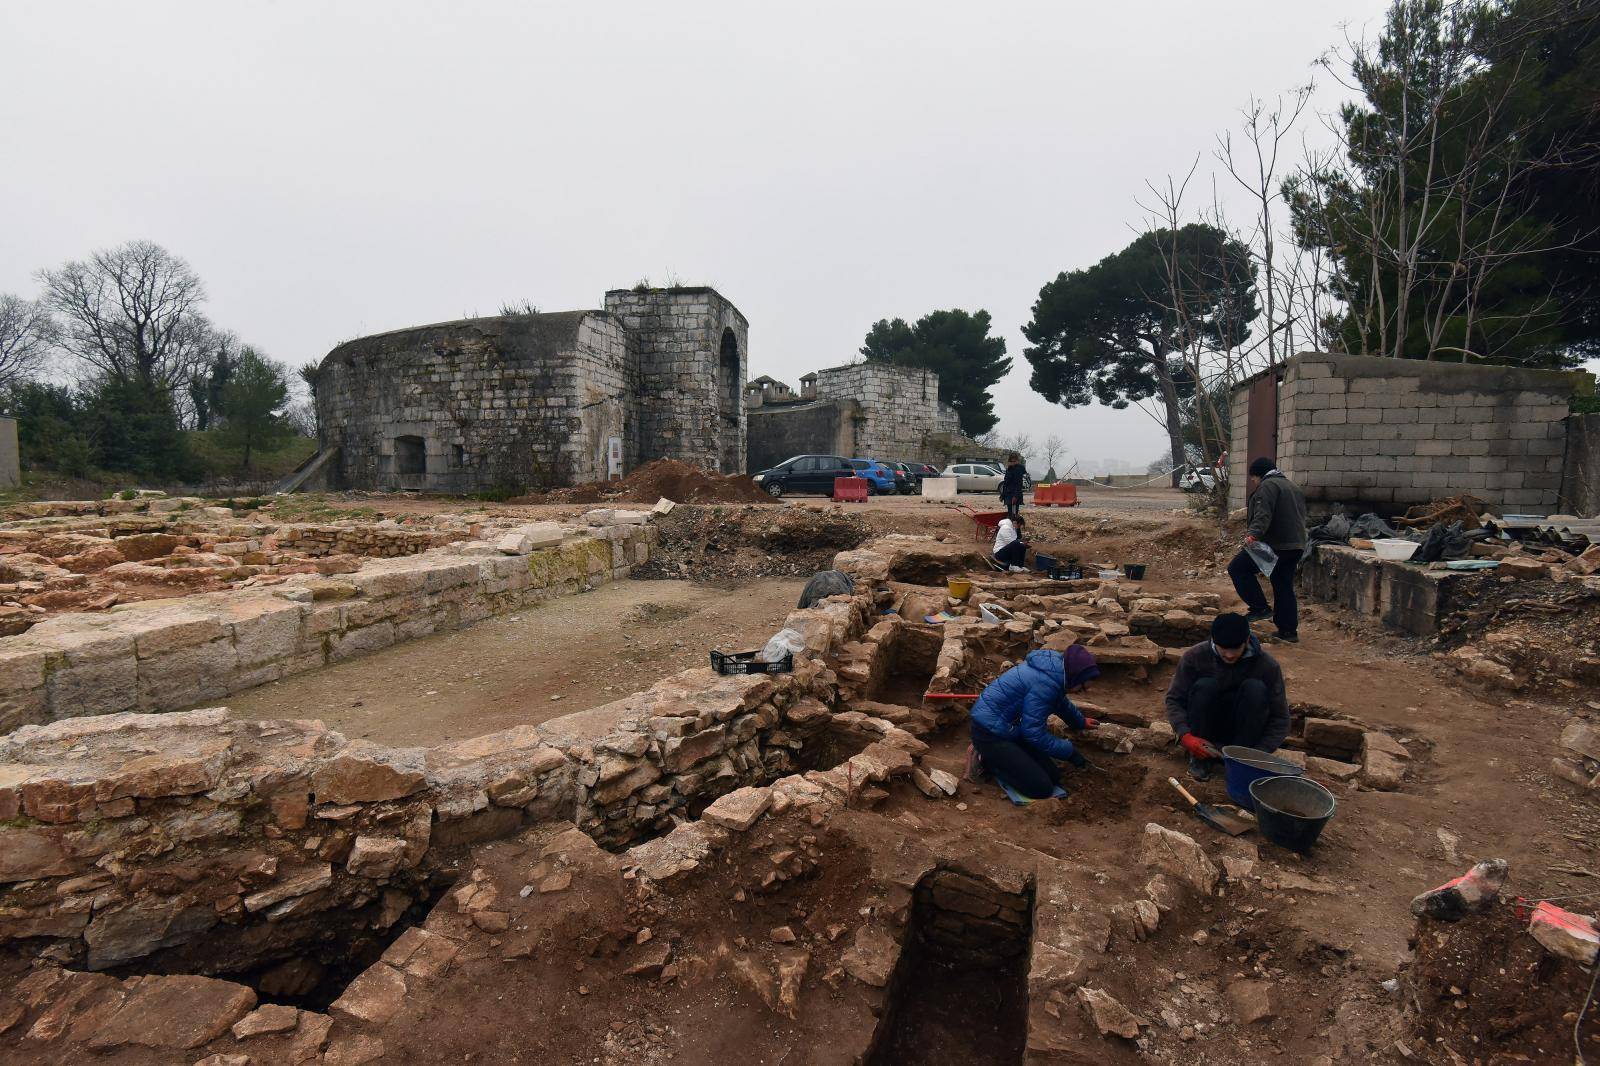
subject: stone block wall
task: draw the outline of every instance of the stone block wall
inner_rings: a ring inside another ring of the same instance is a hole
[[[798,405],[754,408],[749,410],[746,469],[752,472],[766,469],[791,457],[802,454],[829,454],[851,457],[859,454],[856,444],[856,431],[864,416],[860,404],[853,399],[838,399]]]
[[[1545,513],[1556,510],[1561,484],[1570,397],[1594,389],[1588,374],[1305,353],[1285,364],[1278,392],[1277,465],[1304,489],[1309,501],[1352,504],[1393,511],[1459,493],[1472,493],[1499,511]],[[1248,386],[1233,395],[1233,448],[1230,455],[1231,505],[1244,506],[1247,454]]]
[[[1600,414],[1574,414],[1567,418],[1568,431],[1564,461],[1560,508],[1563,513],[1587,517],[1600,516]]]
[[[608,291],[604,307],[624,326],[639,369],[639,453],[641,461],[669,457],[726,473],[740,472],[744,464],[746,424],[743,391],[748,362],[748,324],[741,312],[710,287]]]
[[[721,796],[787,775],[804,740],[829,727],[836,689],[825,657],[862,632],[873,610],[870,594],[793,612],[785,622],[807,639],[793,674],[717,677],[704,668],[684,672],[632,697],[566,717],[432,748],[391,748],[330,732],[317,721],[235,721],[221,708],[165,715],[120,714],[30,726],[0,740],[0,941],[22,941],[71,965],[102,969],[154,957],[170,968],[232,973],[296,954],[331,930],[358,922],[384,929],[472,844],[513,835],[528,824],[566,818],[603,843],[618,845],[667,829]],[[855,755],[853,788],[881,778],[886,765],[908,770],[917,741],[888,723],[855,715],[882,737],[877,756]],[[794,785],[819,794],[847,774],[836,772]],[[652,841],[664,862],[682,845],[681,833]]]
[[[859,406],[860,415],[854,436],[856,452],[848,456],[895,461],[916,461],[932,458],[929,437],[960,433],[959,420],[951,407],[938,401],[939,376],[931,371],[876,362],[862,363],[820,370],[815,386],[818,400],[854,400]]]
[[[637,462],[636,412],[639,377],[623,324],[602,312],[582,311],[475,319],[396,331],[349,342],[330,351],[318,371],[316,396],[324,448],[339,448],[331,481],[341,487],[467,492],[506,486],[541,486],[605,479],[608,437],[623,437],[625,465]],[[407,453],[412,437],[420,441],[420,455]]]
[[[135,710],[165,711],[183,708],[439,631],[460,628],[499,613],[622,578],[648,560],[655,533],[649,525],[612,525],[527,554],[505,554],[484,543],[455,545],[405,557],[377,560],[338,578],[300,577],[269,589],[212,593],[122,605],[102,613],[67,614],[45,620],[22,634],[0,639],[0,734],[28,724]]]

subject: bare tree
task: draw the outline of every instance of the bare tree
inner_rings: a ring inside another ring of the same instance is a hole
[[[45,289],[43,300],[63,324],[60,346],[77,359],[86,376],[115,378],[173,394],[183,389],[215,352],[215,332],[200,310],[206,296],[200,279],[186,262],[150,241],[134,241],[39,273]]]
[[[1056,460],[1065,452],[1065,441],[1057,434],[1048,435],[1039,447],[1039,454],[1046,466],[1048,473],[1054,471]]]
[[[55,324],[47,308],[41,304],[10,294],[0,294],[0,388],[36,376],[55,342],[56,333]]]
[[[1010,437],[1002,438],[997,445],[1009,452],[1015,452],[1022,458],[1025,464],[1036,452],[1037,448],[1031,436],[1025,433],[1021,433]]]

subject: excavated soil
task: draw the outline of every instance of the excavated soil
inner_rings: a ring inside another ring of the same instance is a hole
[[[667,459],[649,462],[617,482],[595,482],[530,494],[511,500],[511,504],[566,503],[626,503],[653,504],[663,497],[678,503],[777,503],[744,474],[722,475],[708,472],[680,461]]]
[[[684,578],[720,582],[772,576],[807,576],[830,567],[837,552],[859,546],[871,533],[859,514],[837,507],[828,509],[703,506],[680,506],[655,520],[659,539],[647,564],[632,571],[635,578]]]
[[[1414,940],[1416,955],[1408,977],[1418,1035],[1426,1045],[1442,1045],[1470,1061],[1509,1062],[1573,1062],[1574,1049],[1590,1061],[1600,1054],[1600,1013],[1592,1003],[1583,1018],[1580,1047],[1574,1048],[1574,1025],[1591,987],[1591,976],[1575,963],[1549,954],[1526,933],[1527,917],[1519,917],[1514,902],[1505,901],[1481,915],[1469,916],[1455,924],[1424,920]]]

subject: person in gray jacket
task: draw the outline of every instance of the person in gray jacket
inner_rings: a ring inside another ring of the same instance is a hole
[[[1295,573],[1307,546],[1306,505],[1303,492],[1276,467],[1272,458],[1256,458],[1248,470],[1249,522],[1244,548],[1229,563],[1228,572],[1238,594],[1247,606],[1247,622],[1272,618],[1277,628],[1276,640],[1290,643],[1298,642],[1298,608],[1294,588]],[[1278,557],[1269,579],[1273,593],[1273,603],[1270,607],[1257,579],[1261,569],[1249,551],[1250,546],[1259,542],[1269,546]]]
[[[1260,646],[1242,615],[1224,612],[1213,620],[1210,639],[1195,645],[1183,653],[1165,697],[1166,717],[1178,740],[1190,757],[1189,776],[1205,781],[1219,768],[1223,746],[1239,745],[1270,753],[1276,751],[1288,734],[1291,722],[1283,674],[1279,664]]]

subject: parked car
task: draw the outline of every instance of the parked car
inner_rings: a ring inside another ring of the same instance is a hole
[[[899,491],[903,494],[910,495],[920,491],[920,483],[922,475],[918,471],[915,464],[895,461],[886,464],[896,472]]]
[[[941,472],[939,468],[933,465],[925,463],[913,463],[909,464],[916,473],[918,480],[929,478],[935,478],[941,476]]]
[[[958,492],[997,492],[1003,476],[987,464],[969,463],[957,463],[946,467],[940,476],[956,478]]]
[[[1024,466],[1023,475],[1023,486],[1024,492],[1031,492],[1033,487],[1031,476]],[[1004,465],[996,463],[979,464],[984,465],[1003,478],[1005,471]]]
[[[833,493],[835,478],[857,476],[850,459],[831,455],[799,455],[753,475],[754,482],[770,495],[777,499],[788,493],[807,493],[829,495]]]
[[[1184,492],[1210,492],[1216,487],[1217,481],[1215,472],[1210,469],[1200,469],[1190,468],[1179,477],[1178,487]]]
[[[894,495],[898,490],[895,472],[882,462],[863,458],[853,458],[848,461],[855,471],[855,475],[868,480],[869,494],[883,494]]]

